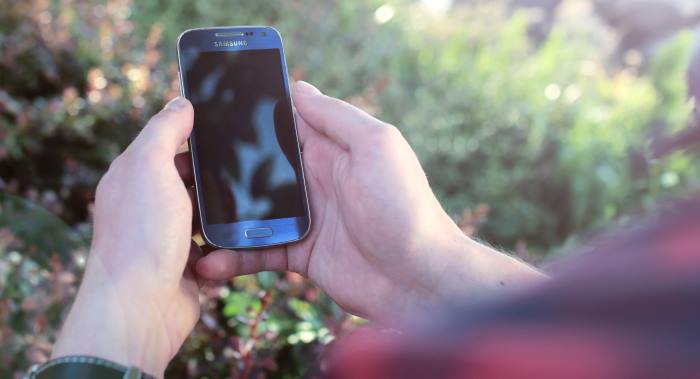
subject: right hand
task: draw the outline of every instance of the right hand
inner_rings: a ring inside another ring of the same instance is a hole
[[[312,228],[308,237],[297,244],[258,251],[215,251],[198,261],[197,272],[201,277],[214,281],[262,271],[293,271],[310,278],[348,312],[374,319],[382,319],[443,302],[450,292],[459,292],[470,287],[475,293],[492,286],[498,287],[504,278],[496,274],[503,271],[502,262],[508,258],[494,251],[478,245],[466,237],[442,208],[430,188],[426,177],[416,156],[397,128],[376,119],[346,102],[326,96],[308,83],[300,82],[295,85],[294,99],[312,215]],[[511,259],[516,271],[532,270]]]

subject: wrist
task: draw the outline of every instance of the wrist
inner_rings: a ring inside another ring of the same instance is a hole
[[[101,358],[127,366],[137,366],[144,372],[157,377],[161,377],[173,353],[157,307],[148,298],[147,291],[127,291],[104,279],[110,277],[105,273],[95,273],[96,266],[88,269],[78,294],[54,346],[52,358],[76,355],[87,355]]]
[[[465,284],[461,281],[464,276],[460,271],[468,269],[470,264],[467,260],[470,248],[470,240],[446,217],[448,221],[440,228],[425,228],[430,230],[425,233],[415,233],[422,236],[416,239],[416,243],[405,249],[405,259],[391,268],[389,284],[382,298],[388,301],[372,307],[373,313],[372,318],[380,321],[384,319],[393,320],[410,315],[416,312],[431,312],[437,308],[441,308],[451,303],[459,302],[462,294],[454,288],[463,288]],[[442,233],[434,233],[435,229],[444,231]]]

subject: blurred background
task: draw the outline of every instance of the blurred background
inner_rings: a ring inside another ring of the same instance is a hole
[[[277,27],[283,35],[291,76],[311,82],[331,95],[340,97],[399,127],[417,152],[442,203],[466,232],[541,266],[562,257],[603,229],[628,222],[666,199],[693,193],[699,182],[700,111],[694,100],[700,91],[700,3],[694,0],[375,0],[205,1],[113,0],[91,1],[49,0],[5,0],[0,10],[0,378],[18,378],[31,363],[46,361],[60,321],[73,298],[86,258],[95,185],[113,158],[129,143],[149,117],[178,92],[175,39],[186,28],[219,25],[267,24]],[[232,280],[226,287],[204,291],[202,320],[167,372],[168,378],[296,378],[322,368],[324,351],[339,337],[364,321],[347,315],[309,283],[296,275],[267,273]]]

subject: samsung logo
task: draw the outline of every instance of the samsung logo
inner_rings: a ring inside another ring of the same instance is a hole
[[[244,40],[232,40],[230,41],[213,41],[214,47],[220,48],[225,47],[241,47],[248,46],[248,41]]]

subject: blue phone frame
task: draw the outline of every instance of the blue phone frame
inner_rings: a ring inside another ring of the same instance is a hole
[[[243,249],[260,248],[293,243],[299,241],[308,235],[311,227],[311,218],[302,158],[295,117],[292,121],[296,138],[299,155],[303,204],[305,215],[301,217],[296,217],[266,220],[242,221],[224,224],[208,224],[202,201],[200,200],[203,196],[195,143],[196,133],[192,133],[188,141],[191,153],[199,215],[202,226],[202,234],[206,243],[217,248],[234,249]],[[257,50],[262,49],[278,49],[280,54],[285,90],[291,106],[292,100],[284,51],[280,34],[276,29],[266,26],[235,26],[231,27],[218,27],[191,29],[184,31],[178,38],[177,46],[180,88],[182,97],[188,97],[187,84],[184,77],[181,59],[181,55],[188,52],[229,51]],[[273,234],[269,237],[247,238],[246,231],[257,228],[270,228]],[[231,41],[229,40],[246,41],[245,46],[241,45],[220,47],[215,45],[214,41]],[[215,36],[218,34],[242,33],[243,35],[224,37]],[[266,36],[262,37],[264,31]]]

